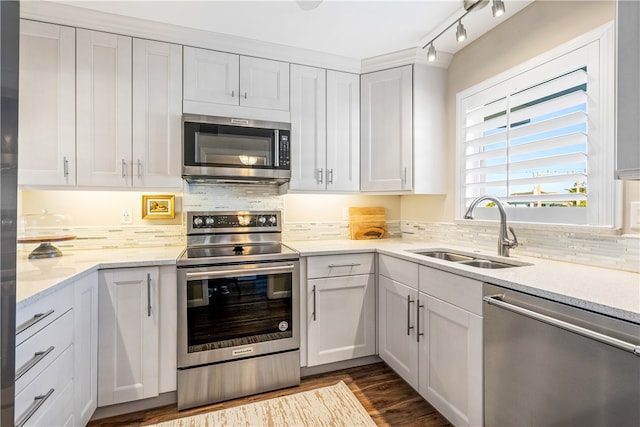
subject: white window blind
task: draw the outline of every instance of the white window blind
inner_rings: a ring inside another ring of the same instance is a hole
[[[458,131],[460,192],[459,214],[464,212],[474,198],[484,195],[491,195],[501,200],[510,213],[510,219],[523,221],[603,225],[603,211],[599,206],[603,201],[602,194],[606,186],[601,173],[593,173],[607,157],[602,155],[603,131],[599,126],[602,115],[599,55],[600,47],[597,41],[538,65],[491,86],[458,99],[459,127]],[[494,218],[494,213],[480,209],[477,217]]]

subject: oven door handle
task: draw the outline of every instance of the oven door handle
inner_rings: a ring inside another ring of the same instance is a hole
[[[254,276],[263,273],[274,274],[281,273],[285,273],[293,271],[295,266],[292,263],[287,265],[274,267],[262,267],[246,269],[220,270],[213,270],[197,272],[187,272],[186,275],[187,279],[204,279],[225,277],[238,276]]]

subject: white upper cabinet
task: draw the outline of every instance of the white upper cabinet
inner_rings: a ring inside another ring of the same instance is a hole
[[[617,1],[617,24],[617,84],[616,127],[616,170],[615,175],[617,179],[627,179],[640,180],[640,119],[640,66],[640,28],[638,24],[640,20],[640,3],[633,1]]]
[[[181,169],[181,142],[182,132],[181,128],[182,104],[182,51],[179,45],[139,39],[133,39],[133,144],[132,148],[133,180],[133,187],[168,187],[177,188],[182,186]]]
[[[184,100],[233,105],[239,105],[239,59],[238,55],[195,48],[184,46]]]
[[[184,59],[184,96],[183,109],[185,113],[224,116],[232,116],[262,120],[289,121],[289,63],[244,56],[185,46],[183,51]]]
[[[362,137],[361,184],[361,191],[388,191],[411,190],[412,186],[412,67],[409,65],[362,75],[361,81],[362,111],[361,133]]]
[[[421,194],[444,194],[446,190],[445,113],[446,69],[423,65],[408,65],[401,67],[365,74],[361,78],[362,117],[361,122],[361,191],[395,192]]]
[[[76,147],[75,134],[75,28],[25,20],[20,21],[20,67],[19,90],[19,147],[18,184],[23,185],[75,185]]]
[[[181,49],[178,45],[135,39],[119,35],[77,29],[77,131],[78,185],[88,186],[154,188],[178,188],[182,186],[180,158],[181,136],[181,80]]]
[[[293,190],[316,191],[354,192],[359,191],[359,143],[359,75],[296,65],[291,65],[291,86],[292,158],[292,177],[289,188]]]
[[[298,65],[291,65],[291,169],[292,176],[289,188],[293,190],[324,190],[326,186],[326,71],[322,69]]]
[[[77,153],[78,157],[77,174],[78,185],[97,186],[130,187],[132,183],[131,168],[132,122],[131,118],[132,110],[131,98],[132,90],[132,41],[130,37],[93,31],[77,29]]]
[[[360,75],[327,70],[327,135],[326,162],[328,173],[327,190],[351,192],[358,192],[360,187]]]

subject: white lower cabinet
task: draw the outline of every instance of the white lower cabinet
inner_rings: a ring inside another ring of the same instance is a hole
[[[376,318],[375,283],[373,253],[336,256],[321,256],[307,258],[306,316],[307,334],[307,366],[313,366],[373,355],[376,351]]]
[[[159,267],[101,270],[99,274],[99,320],[98,349],[99,353],[98,378],[98,407],[158,396],[159,354],[158,284]]]
[[[379,356],[442,414],[456,426],[479,426],[483,424],[482,333],[482,283],[453,274],[384,255],[379,255]]]
[[[74,323],[73,327],[74,333],[74,408],[75,424],[80,425],[86,425],[97,407],[97,391],[98,335],[98,273],[94,273],[77,281],[74,285]]]

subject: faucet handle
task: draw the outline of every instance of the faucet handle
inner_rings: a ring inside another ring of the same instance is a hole
[[[510,241],[509,246],[510,248],[514,248],[518,246],[519,245],[518,242],[517,237],[514,231],[513,227],[508,227],[509,232],[510,232],[513,237],[513,239],[509,239]]]

